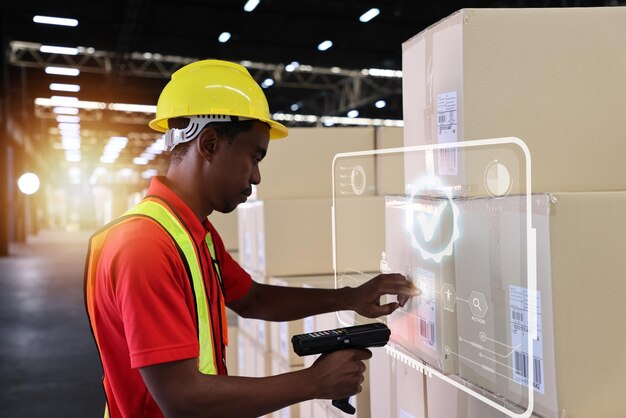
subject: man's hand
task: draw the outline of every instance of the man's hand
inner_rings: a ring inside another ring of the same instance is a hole
[[[317,393],[315,397],[319,399],[342,399],[360,393],[362,389],[361,385],[364,380],[365,365],[363,361],[369,359],[372,355],[371,351],[364,349],[347,349],[337,351],[330,353],[321,355],[309,369],[313,376],[313,380],[317,389]]]
[[[410,298],[421,294],[421,290],[415,288],[412,282],[408,281],[402,274],[380,274],[357,288],[351,289],[350,296],[350,302],[352,309],[359,314],[370,318],[374,318],[390,314],[400,307],[403,307]],[[380,298],[385,295],[397,295],[397,301],[382,305],[380,303]]]

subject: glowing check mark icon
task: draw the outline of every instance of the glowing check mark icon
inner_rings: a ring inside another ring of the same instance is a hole
[[[448,202],[444,201],[435,208],[434,212],[428,220],[427,217],[424,213],[419,213],[417,218],[423,232],[424,238],[426,242],[430,242],[433,237],[435,229]]]

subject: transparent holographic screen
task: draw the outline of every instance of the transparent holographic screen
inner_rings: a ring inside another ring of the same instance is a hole
[[[336,287],[356,286],[383,272],[401,272],[424,292],[388,317],[380,319],[388,324],[393,333],[386,352],[432,377],[439,378],[512,417],[527,417],[532,413],[534,393],[526,382],[536,382],[535,369],[523,359],[534,359],[533,340],[537,335],[536,298],[536,273],[535,232],[532,227],[530,155],[525,144],[519,138],[498,138],[465,142],[397,148],[337,154],[333,162],[333,258]],[[342,311],[338,316],[341,323],[347,326],[375,321]]]

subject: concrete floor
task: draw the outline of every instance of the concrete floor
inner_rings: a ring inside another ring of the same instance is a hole
[[[0,257],[0,418],[56,417],[102,417],[104,398],[101,382],[102,371],[85,312],[83,297],[83,275],[88,233],[75,233],[42,231],[36,237],[29,237],[26,244],[12,244],[10,257]]]

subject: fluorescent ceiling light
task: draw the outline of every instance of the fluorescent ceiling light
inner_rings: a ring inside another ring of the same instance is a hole
[[[80,122],[80,118],[81,117],[77,116],[60,115],[56,117],[56,121],[59,123],[78,123]]]
[[[127,104],[123,103],[110,103],[107,107],[111,110],[128,112],[149,113],[156,113],[156,105]]]
[[[231,34],[228,32],[223,32],[219,35],[218,40],[219,42],[224,43],[228,41],[231,37]]]
[[[46,45],[41,45],[40,48],[40,52],[47,53],[55,54],[72,55],[77,55],[78,53],[78,48],[65,47]]]
[[[78,102],[79,102],[78,98],[74,97],[64,96],[51,96],[50,100],[54,105],[59,106],[64,106],[77,107]]]
[[[260,2],[260,0],[248,0],[244,6],[244,10],[247,12],[251,12],[252,11],[257,7]]]
[[[45,70],[46,74],[59,75],[76,76],[80,74],[80,70],[75,68],[63,67],[57,67],[49,66],[45,68]]]
[[[138,165],[147,165],[149,161],[147,158],[140,157],[137,157],[133,158],[133,164]]]
[[[360,16],[359,20],[364,23],[368,22],[380,14],[380,10],[376,8],[372,8]]]
[[[74,107],[64,107],[58,106],[53,108],[53,112],[57,114],[74,115],[78,115],[79,111],[79,109]]]
[[[78,19],[66,18],[55,17],[47,16],[37,15],[33,17],[33,22],[38,23],[44,24],[48,24],[74,27],[78,25]]]
[[[261,84],[261,85],[263,88],[272,87],[270,86],[274,85],[274,80],[270,78],[266,78]]]
[[[285,66],[285,71],[290,72],[292,72],[300,66],[300,65],[298,62],[294,61]]]
[[[331,46],[332,48],[333,42],[329,40],[328,40],[321,42],[318,46],[318,50],[323,51],[327,51]]]
[[[359,114],[358,110],[352,110],[348,112],[347,115],[350,118],[355,118],[359,116]]]
[[[80,124],[78,123],[60,122],[62,123],[58,123],[58,129],[61,131],[80,131]]]
[[[94,110],[99,109],[104,109],[108,106],[103,102],[83,101],[79,100],[76,102],[71,102],[72,107],[80,108],[85,109],[90,109]],[[35,98],[35,105],[47,107],[54,107],[59,104],[50,98]]]
[[[50,90],[56,91],[71,92],[79,92],[80,90],[80,86],[76,84],[53,83],[52,83],[49,85]]]
[[[384,108],[386,105],[386,101],[382,100],[379,100],[375,102],[375,107],[378,108]]]

